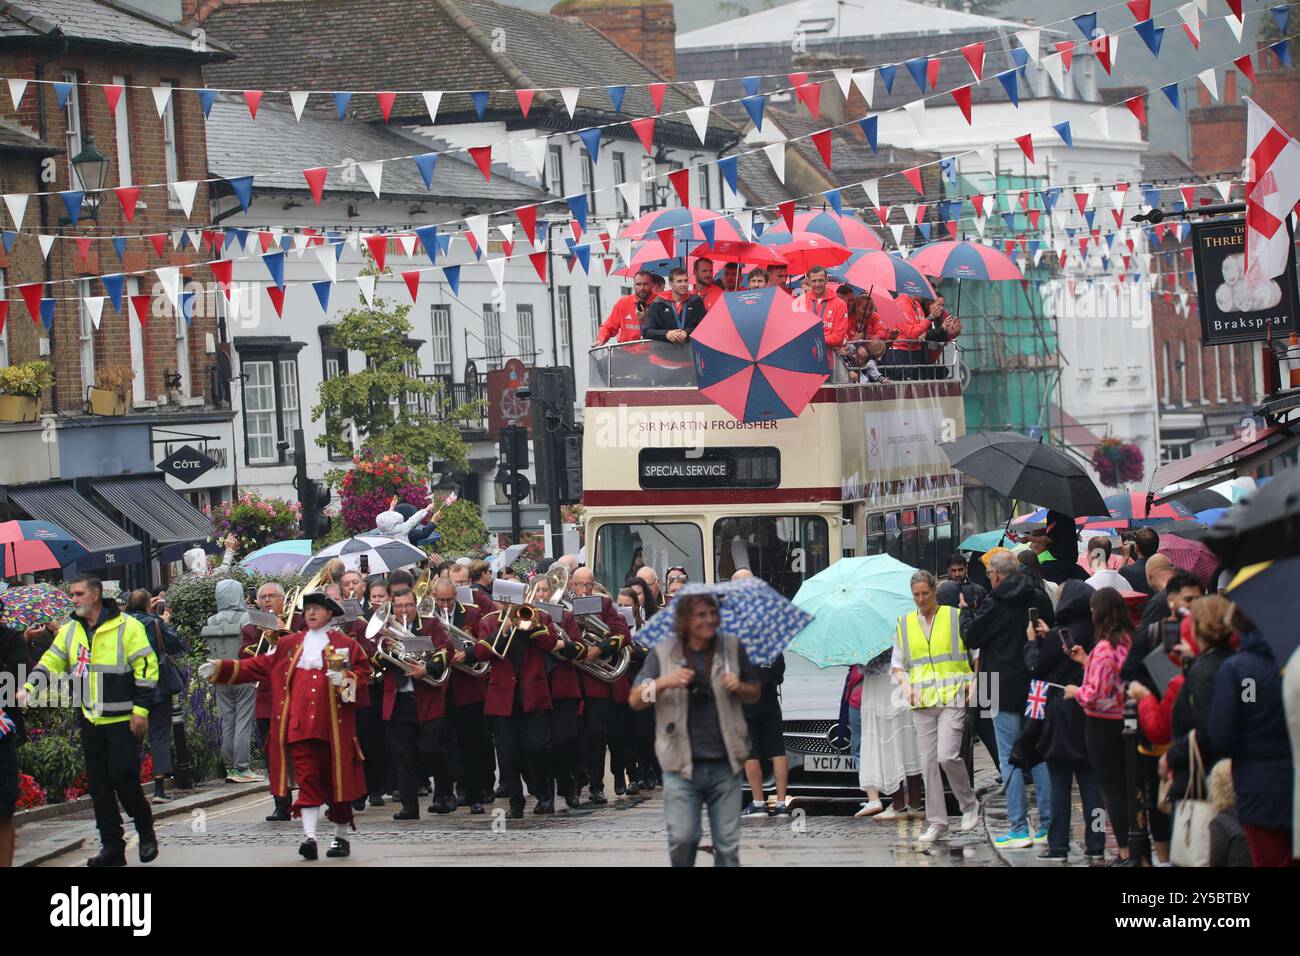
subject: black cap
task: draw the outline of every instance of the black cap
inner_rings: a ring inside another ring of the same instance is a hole
[[[340,616],[344,614],[343,608],[323,591],[314,591],[306,594],[303,598],[304,611],[307,605],[315,604],[323,607],[330,611],[333,616]]]

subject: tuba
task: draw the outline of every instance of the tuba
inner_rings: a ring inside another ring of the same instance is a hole
[[[391,602],[387,602],[372,616],[366,627],[367,637],[374,640],[376,647],[373,658],[375,673],[385,676],[389,667],[396,666],[404,672],[409,668],[417,665],[432,670],[435,664],[442,662],[441,672],[436,678],[431,674],[419,679],[433,687],[443,686],[449,678],[450,670],[447,666],[447,655],[445,650],[417,652],[406,649],[406,642],[417,636],[400,622],[392,619]]]
[[[575,661],[574,665],[605,683],[612,683],[625,674],[631,662],[631,646],[620,639],[618,648],[612,660],[597,657],[589,661],[581,658]],[[602,648],[612,632],[609,626],[596,614],[584,614],[579,616],[579,633],[584,646]]]
[[[459,650],[463,651],[468,658],[477,642],[475,637],[453,623],[454,614],[437,612],[435,615]],[[481,678],[487,676],[491,666],[491,661],[469,663],[465,662],[451,665],[456,669],[475,677]]]

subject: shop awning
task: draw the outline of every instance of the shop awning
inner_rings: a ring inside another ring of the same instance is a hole
[[[90,553],[76,565],[82,570],[107,568],[136,563],[141,560],[143,553],[141,543],[127,531],[117,525],[91,501],[81,495],[68,483],[10,487],[7,492],[9,500],[33,519],[49,521],[61,526],[74,536]]]
[[[1153,504],[1163,503],[1225,479],[1247,473],[1300,443],[1299,422],[1290,422],[1261,428],[1251,437],[1242,437],[1158,468],[1152,480],[1152,490],[1164,489],[1170,485],[1191,481],[1197,484],[1154,497]]]
[[[210,518],[197,509],[184,497],[166,485],[161,476],[137,477],[91,480],[93,492],[150,538],[164,560],[174,560],[189,548],[202,545],[212,534],[212,524]]]

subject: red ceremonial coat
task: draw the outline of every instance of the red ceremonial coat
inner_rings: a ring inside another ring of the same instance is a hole
[[[453,678],[449,677],[447,682],[436,688],[421,680],[413,680],[417,718],[420,723],[445,718],[448,686]],[[398,691],[406,677],[395,665],[389,669],[384,680],[382,716],[385,721],[391,720]],[[456,648],[439,621],[435,619],[421,619],[421,627],[415,632],[432,639],[435,649],[447,650],[448,666]]]
[[[325,670],[298,670],[305,631],[280,637],[275,652],[242,659],[219,661],[214,684],[268,683],[272,696],[272,712],[267,744],[270,788],[274,795],[288,798],[291,763],[287,752],[288,744],[303,739],[323,739],[330,744],[332,771],[328,786],[331,803],[350,802],[368,793],[363,772],[363,754],[356,734],[355,703],[345,703],[325,675]],[[349,667],[359,687],[370,682],[370,661],[364,649],[340,630],[331,629],[328,636],[335,649],[348,651]]]
[[[261,681],[257,684],[255,700],[255,719],[269,719],[272,715],[272,697],[269,682]],[[251,656],[261,637],[262,629],[248,623],[241,631],[241,641],[240,658],[244,659]],[[289,626],[295,631],[304,630],[306,625],[300,613],[294,613]]]
[[[515,641],[524,641],[526,645],[521,672],[518,677],[509,658],[501,659],[492,654],[486,642],[494,636],[500,625],[499,610],[480,618],[478,629],[480,641],[474,648],[475,660],[493,662],[489,678],[484,712],[486,716],[512,716],[515,691],[518,685],[525,715],[552,709],[551,696],[546,674],[544,656],[555,648],[557,641],[550,628],[550,617],[541,612],[541,619],[546,628],[530,635],[516,634]]]
[[[552,699],[581,699],[583,695],[579,677],[580,672],[573,661],[556,657],[550,676],[550,689]],[[559,629],[564,639],[571,643],[579,644],[583,649],[580,653],[585,653],[585,645],[581,645],[578,624],[572,612],[566,609],[561,619]]]

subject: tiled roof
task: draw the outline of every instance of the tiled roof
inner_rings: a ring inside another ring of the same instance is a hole
[[[381,125],[305,112],[300,123],[291,111],[263,105],[253,121],[242,99],[222,96],[214,103],[207,125],[207,150],[210,173],[225,177],[254,174],[255,187],[309,191],[301,170],[350,160],[363,161],[408,156],[437,149],[439,145],[428,138],[401,133]],[[413,161],[385,163],[382,181],[382,196],[409,196],[436,201],[481,201],[492,204],[522,203],[545,197],[538,189],[509,177],[503,166],[494,166],[491,181],[486,183],[476,165],[451,153],[439,157],[428,191]],[[344,182],[339,171],[331,169],[325,187],[327,193],[345,192],[372,195],[369,183],[358,171],[354,182]]]
[[[227,51],[223,45],[209,41],[209,49],[199,54],[190,48],[194,40],[188,31],[175,27],[158,17],[125,4],[103,0],[21,0],[20,3],[0,3],[0,40],[10,37],[44,37],[65,38],[85,44],[160,50],[203,58],[225,56]]]
[[[1142,178],[1144,182],[1155,183],[1181,181],[1191,184],[1197,181],[1205,181],[1206,177],[1198,174],[1179,156],[1171,152],[1148,152],[1143,155]],[[1221,202],[1222,198],[1215,188],[1208,186],[1197,187],[1194,198],[1199,202],[1203,200],[1213,202]],[[1166,194],[1169,202],[1182,197],[1172,194]],[[1224,177],[1230,177],[1238,171],[1227,170]]]
[[[775,215],[771,211],[781,203],[794,198],[776,176],[766,156],[761,153],[740,155],[737,162],[737,177],[739,190],[746,198],[749,205],[769,208],[768,216]]]
[[[18,125],[8,120],[0,119],[0,152],[12,152],[33,153],[43,155],[52,155],[64,152],[61,148],[46,143],[33,133]]]

